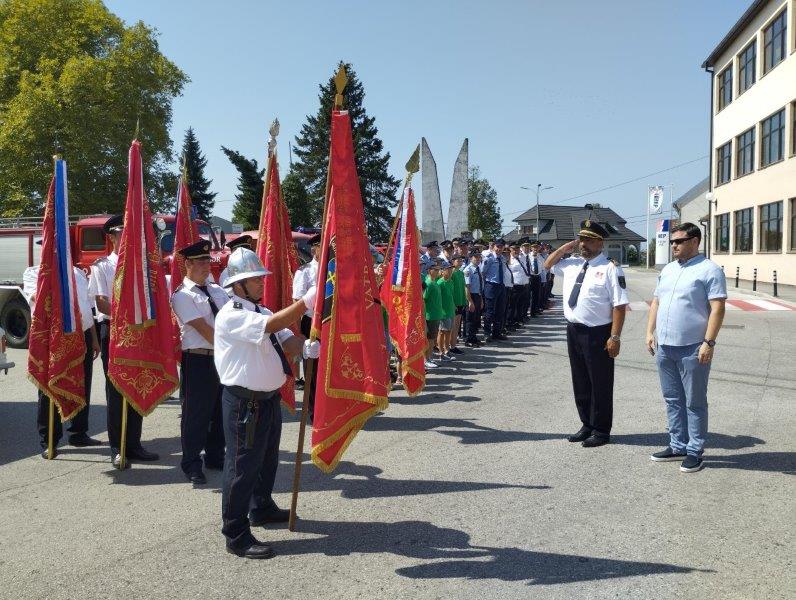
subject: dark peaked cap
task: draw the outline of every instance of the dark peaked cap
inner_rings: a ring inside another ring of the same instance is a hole
[[[609,234],[605,227],[595,221],[590,220],[586,220],[581,223],[581,228],[577,236],[601,240],[609,237]]]
[[[113,233],[117,233],[123,229],[124,219],[123,215],[112,215],[103,225],[103,230],[106,234]]]
[[[245,234],[238,237],[226,243],[226,245],[230,250],[234,250],[234,249],[244,245],[249,245],[253,239],[251,235]]]
[[[211,245],[209,241],[205,240],[200,240],[200,241],[190,245],[180,250],[179,253],[187,259],[206,258],[210,258],[210,253]]]

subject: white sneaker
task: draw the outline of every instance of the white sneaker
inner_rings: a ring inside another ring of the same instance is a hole
[[[438,367],[439,366],[435,363],[428,360],[424,361],[424,363],[425,369],[433,369]]]

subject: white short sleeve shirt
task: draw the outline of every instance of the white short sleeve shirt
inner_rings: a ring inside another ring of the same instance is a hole
[[[584,276],[576,306],[572,309],[568,304],[578,276],[586,260],[580,256],[563,259],[553,266],[551,272],[563,278],[563,287],[562,300],[565,318],[572,323],[577,323],[592,327],[604,325],[612,322],[612,308],[629,304],[625,287],[620,284],[617,268],[603,253],[591,260]]]
[[[183,350],[198,349],[214,349],[213,343],[209,342],[193,327],[188,323],[200,318],[204,319],[209,326],[214,327],[215,321],[209,299],[199,288],[197,284],[185,276],[182,283],[175,291],[171,298],[172,308],[180,325]],[[229,301],[229,297],[221,287],[213,283],[207,282],[207,291],[219,311]]]

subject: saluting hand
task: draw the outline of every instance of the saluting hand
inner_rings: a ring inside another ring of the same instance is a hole
[[[562,249],[565,253],[569,253],[576,249],[576,248],[578,244],[578,240],[576,239],[574,240],[569,242],[565,244],[562,248]]]

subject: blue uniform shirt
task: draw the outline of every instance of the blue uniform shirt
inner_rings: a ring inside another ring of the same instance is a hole
[[[727,299],[726,281],[724,273],[717,264],[700,254],[683,263],[674,261],[666,265],[660,273],[654,295],[659,302],[656,324],[658,343],[662,345],[677,346],[685,346],[700,343],[704,340],[710,313],[710,300]]]
[[[504,265],[503,257],[497,257],[493,254],[489,254],[482,260],[481,269],[484,281],[497,284],[500,283],[505,283],[505,272],[504,277],[501,281],[499,268]]]
[[[464,267],[463,271],[465,278],[465,280],[469,288],[471,294],[481,294],[482,292],[481,279],[478,274],[477,270],[480,266],[476,266],[471,263]]]

